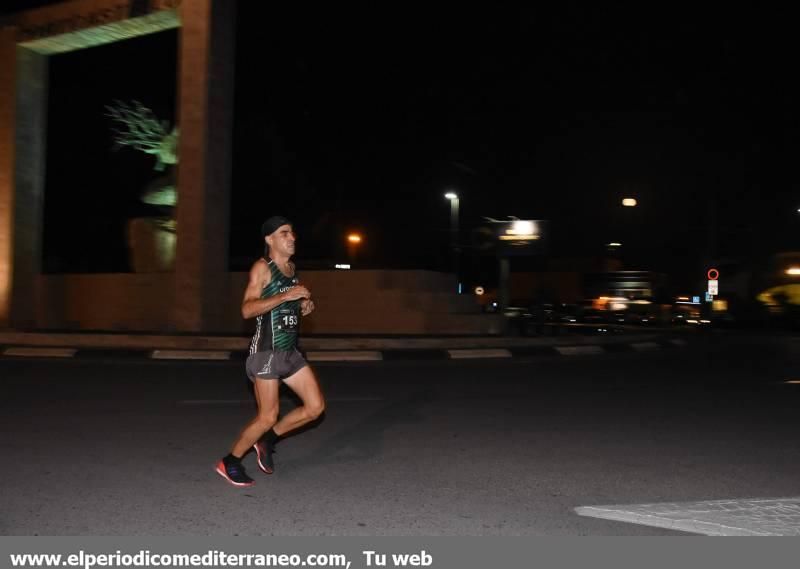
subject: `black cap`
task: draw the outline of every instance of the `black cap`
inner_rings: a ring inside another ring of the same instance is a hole
[[[262,238],[263,238],[274,233],[277,229],[283,225],[292,225],[291,221],[286,218],[282,216],[272,216],[263,223],[261,229]]]

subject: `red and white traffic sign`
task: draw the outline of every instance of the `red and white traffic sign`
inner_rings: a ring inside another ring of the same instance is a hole
[[[718,286],[719,272],[716,268],[712,268],[707,271],[708,283],[708,288],[707,290],[709,295],[718,295]]]

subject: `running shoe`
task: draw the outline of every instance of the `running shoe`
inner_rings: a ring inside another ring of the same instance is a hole
[[[274,452],[274,448],[271,444],[260,442],[258,442],[253,446],[257,454],[257,462],[260,469],[266,474],[272,474],[274,471],[274,464],[272,459],[272,455]]]
[[[227,465],[226,465],[222,459],[216,464],[215,471],[233,485],[239,487],[246,487],[254,485],[254,480],[247,475],[243,466],[240,462],[233,462]]]

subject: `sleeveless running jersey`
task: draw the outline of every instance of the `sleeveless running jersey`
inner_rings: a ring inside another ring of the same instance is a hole
[[[269,312],[258,316],[256,322],[256,329],[250,345],[250,354],[271,350],[291,350],[296,346],[300,315],[300,300],[283,302]],[[268,259],[268,266],[271,272],[271,280],[262,291],[260,298],[265,299],[285,291],[297,285],[299,281],[296,275],[289,277],[283,274],[272,259]]]

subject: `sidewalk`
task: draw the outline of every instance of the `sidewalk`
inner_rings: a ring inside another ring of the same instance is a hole
[[[577,356],[629,351],[644,351],[687,346],[686,334],[670,329],[649,330],[592,326],[572,328],[549,329],[542,336],[394,336],[390,337],[352,336],[301,336],[299,345],[310,361],[372,361],[406,359],[443,359],[498,358],[539,355]],[[60,357],[64,358],[105,356],[138,357],[157,359],[226,360],[246,358],[250,338],[242,336],[215,336],[175,334],[69,332],[24,332],[5,330],[0,332],[0,357]]]

